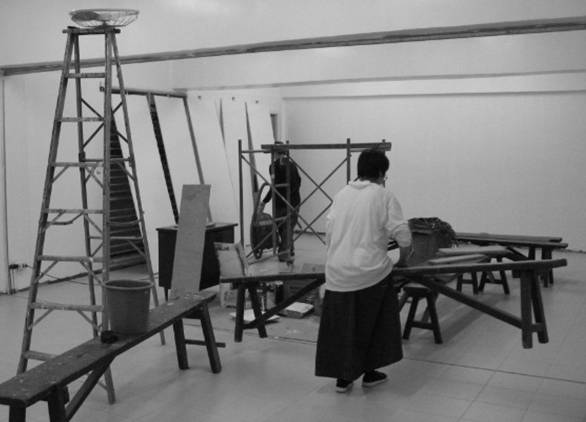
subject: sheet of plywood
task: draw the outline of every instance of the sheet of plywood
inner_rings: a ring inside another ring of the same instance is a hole
[[[219,120],[213,101],[199,98],[189,95],[188,99],[196,141],[200,157],[205,183],[211,185],[210,200],[210,207],[213,220],[219,222],[238,222],[238,207],[234,190],[230,176]]]
[[[182,190],[182,186],[188,184],[200,184],[205,183],[205,176],[203,180],[199,180],[197,164],[189,132],[188,122],[182,98],[155,97],[166,155],[173,185],[173,189],[177,204],[179,207],[179,198]]]
[[[224,138],[226,154],[233,185],[235,186],[236,200],[237,207],[239,207],[239,195],[240,183],[242,183],[243,195],[243,220],[242,224],[244,234],[244,238],[240,239],[246,246],[249,242],[249,232],[248,228],[251,221],[253,206],[253,195],[249,167],[246,163],[242,163],[243,169],[241,182],[239,179],[238,167],[239,163],[238,148],[238,141],[242,139],[242,147],[244,151],[250,149],[248,143],[247,126],[245,104],[242,100],[234,98],[222,101],[222,118]],[[237,241],[241,236],[236,236]]]
[[[154,272],[158,271],[158,237],[157,228],[171,225],[175,223],[166,188],[164,176],[151,121],[147,100],[142,96],[127,96],[127,100],[131,125],[131,131],[138,181],[144,214],[146,233],[150,254],[150,259]],[[118,126],[122,128],[122,114],[117,113],[116,117]],[[136,205],[136,196],[134,200]]]
[[[184,185],[182,189],[180,213],[173,266],[173,274],[171,283],[172,297],[180,296],[185,293],[199,291],[207,217],[207,212],[210,194],[210,185]]]
[[[255,102],[251,103],[246,103],[248,124],[250,131],[250,139],[253,149],[260,150],[262,144],[272,144],[276,141],[274,140],[269,108],[264,104]],[[254,155],[257,173],[256,176],[259,188],[265,181],[270,181],[269,167],[271,159],[270,154],[258,153]]]

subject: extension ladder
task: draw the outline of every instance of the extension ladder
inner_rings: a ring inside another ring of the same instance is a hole
[[[95,285],[102,286],[110,279],[112,244],[128,243],[138,254],[143,255],[147,271],[147,276],[152,284],[152,296],[154,304],[159,305],[150,258],[143,211],[136,170],[130,130],[127,105],[116,38],[120,30],[114,27],[105,26],[97,28],[85,28],[69,27],[62,32],[67,33],[67,39],[53,126],[40,213],[21,352],[17,373],[26,371],[29,359],[46,361],[53,356],[43,352],[31,350],[33,328],[50,313],[57,310],[78,312],[92,327],[94,337],[108,328],[108,308],[96,302]],[[39,284],[45,280],[53,268],[60,263],[70,266],[80,264],[87,277],[89,289],[89,304],[58,303],[38,300]],[[85,248],[81,254],[49,254],[45,252],[46,235],[58,229],[83,230]],[[59,208],[52,206],[51,200],[54,184],[71,171],[79,172],[81,191],[81,207]],[[80,57],[80,36],[100,35],[105,37],[104,72],[83,72]],[[131,188],[136,208],[132,214],[136,220],[131,221],[112,210],[112,204],[119,200],[120,185]],[[103,85],[103,110],[91,106],[82,95],[82,81],[97,80]],[[77,139],[77,160],[60,161],[59,146],[60,138],[65,142],[67,125],[73,125],[70,138]],[[75,102],[71,108],[73,117],[65,116],[67,86],[70,79],[74,82]],[[112,90],[113,66],[120,89],[120,103],[115,108],[112,104]],[[105,385],[110,403],[116,400],[110,371],[105,372]],[[114,119],[114,112],[121,107],[123,112],[124,134],[117,129]],[[113,148],[112,138],[122,139],[126,156],[122,150]],[[36,310],[43,311],[43,315],[35,316]],[[98,145],[96,139],[103,139],[103,145]],[[91,203],[102,204],[91,208]],[[161,342],[165,341],[161,331]],[[101,312],[101,322],[97,318]]]

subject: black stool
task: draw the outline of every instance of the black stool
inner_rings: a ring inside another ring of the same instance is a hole
[[[492,272],[488,271],[483,273],[481,277],[480,283],[477,289],[482,292],[484,289],[486,283],[495,284],[500,284],[502,287],[505,294],[510,294],[510,291],[507,278],[505,271],[500,270],[499,273],[500,278],[496,278]],[[497,262],[502,262],[502,257],[496,257]]]
[[[473,289],[473,293],[474,295],[478,294],[479,290],[479,286],[478,277],[476,272],[471,272],[470,274],[470,278],[464,278],[464,274],[459,274],[457,280],[457,285],[456,287],[457,291],[461,292],[463,284],[471,284]]]
[[[441,335],[438,316],[435,304],[438,294],[423,286],[407,285],[403,287],[403,294],[401,298],[400,305],[401,309],[410,297],[411,302],[404,328],[403,339],[408,339],[412,328],[418,328],[432,330],[434,335],[435,344],[442,344],[443,342]],[[418,304],[421,299],[425,299],[427,303],[427,307],[420,320],[415,320]]]

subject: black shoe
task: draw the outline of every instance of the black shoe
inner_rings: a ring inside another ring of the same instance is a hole
[[[342,379],[337,379],[336,384],[336,392],[340,393],[344,393],[348,392],[352,389],[353,383],[353,381],[350,381]]]
[[[362,386],[368,388],[381,384],[387,381],[388,379],[387,375],[381,372],[377,371],[370,371],[365,373],[363,377]]]

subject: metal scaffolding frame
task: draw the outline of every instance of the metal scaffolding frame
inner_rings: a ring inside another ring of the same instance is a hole
[[[299,215],[299,219],[305,226],[304,228],[298,221],[301,231],[292,238],[293,242],[305,233],[311,232],[325,245],[325,239],[312,227],[316,222],[331,206],[333,199],[322,187],[337,171],[345,165],[346,169],[346,183],[350,182],[351,172],[351,153],[371,148],[378,148],[384,151],[390,151],[392,144],[384,139],[379,142],[372,143],[366,142],[352,143],[351,139],[347,138],[345,143],[295,144],[286,143],[282,144],[262,144],[260,150],[243,150],[242,141],[238,141],[239,166],[238,170],[239,178],[239,205],[240,237],[244,240],[244,210],[243,201],[244,197],[243,180],[243,162],[249,166],[253,177],[259,176],[263,181],[269,185],[274,199],[278,197],[282,199],[287,207],[287,213],[284,217],[272,219],[272,231],[257,243],[261,246],[271,235],[273,239],[273,255],[276,251],[276,234],[279,227],[283,224],[287,224],[287,231],[291,233],[290,220],[290,214],[296,207],[291,204],[290,171],[287,171],[285,186],[287,191],[284,197],[276,188],[283,186],[275,183],[273,172],[269,181],[255,167],[254,153],[271,153],[271,164],[275,161],[276,155],[282,152],[286,154],[287,161],[295,164],[297,168],[314,186],[310,193],[300,200],[299,208],[310,199],[318,191],[324,194],[329,203],[309,222]],[[344,158],[320,181],[316,181],[298,162],[291,158],[290,150],[337,150],[346,150]],[[247,256],[253,254],[256,250],[255,246],[251,244],[251,250]],[[273,215],[275,215],[275,203],[273,199]]]

